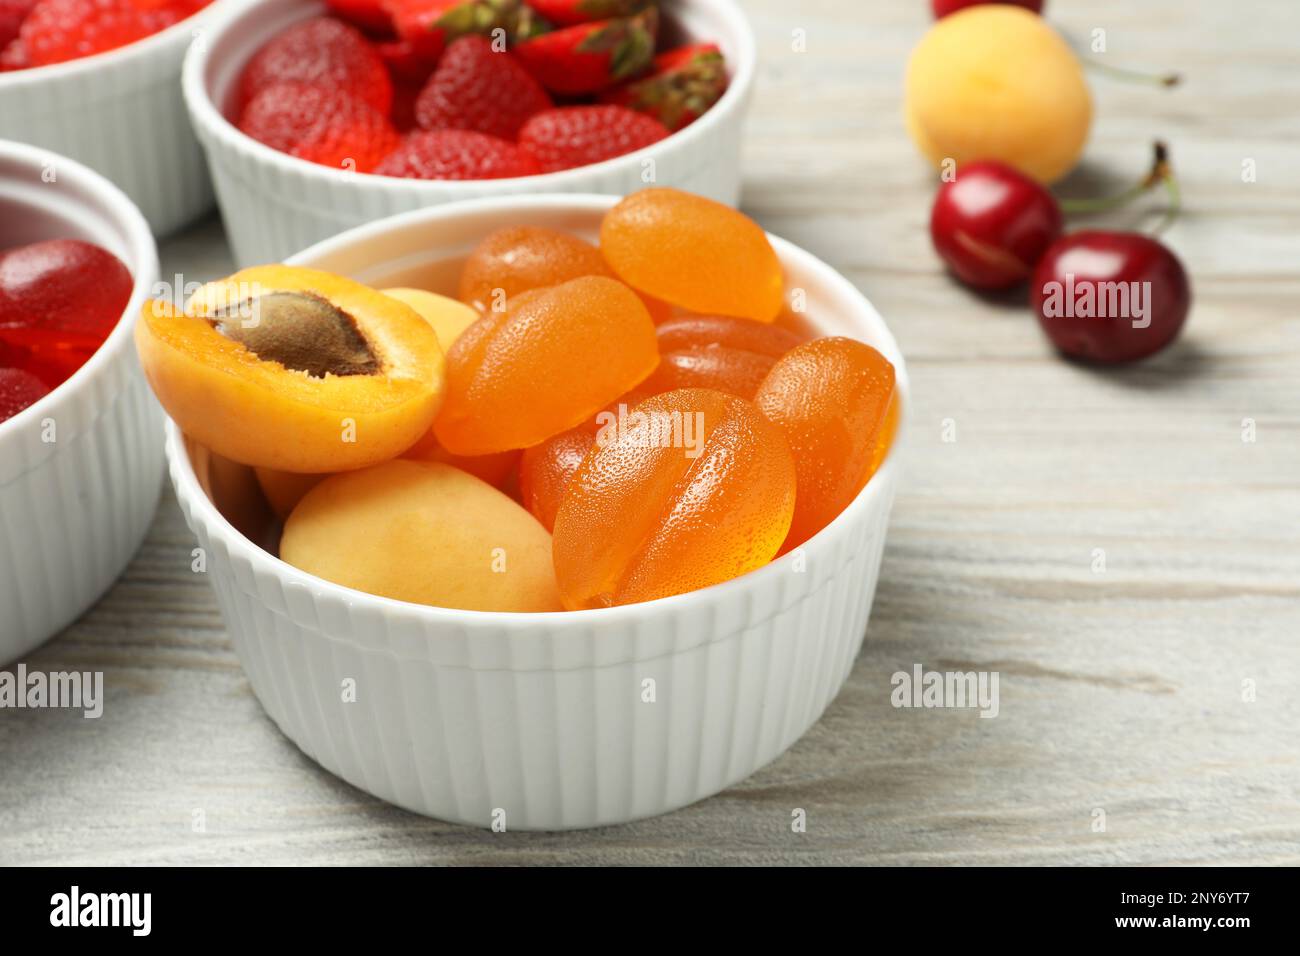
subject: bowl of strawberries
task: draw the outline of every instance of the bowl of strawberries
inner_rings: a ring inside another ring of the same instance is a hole
[[[463,199],[542,191],[623,194],[653,183],[684,188],[733,205],[738,198],[741,129],[756,61],[753,34],[734,0],[245,0],[217,20],[186,57],[182,86],[193,126],[206,152],[236,262],[279,261],[307,245],[382,216]]]
[[[229,0],[1,0],[0,5],[0,137],[30,143],[87,164],[123,189],[158,236],[170,233],[201,215],[211,206],[213,195],[202,153],[187,120],[179,86],[181,63],[191,41]]]

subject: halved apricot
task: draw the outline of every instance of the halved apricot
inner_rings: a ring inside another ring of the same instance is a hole
[[[146,302],[134,336],[145,373],[159,401],[183,431],[223,456],[248,465],[298,473],[336,472],[368,466],[400,455],[426,433],[438,411],[444,376],[443,354],[433,327],[409,306],[350,279],[315,270],[282,266],[253,267],[199,288],[181,313],[167,302]]]

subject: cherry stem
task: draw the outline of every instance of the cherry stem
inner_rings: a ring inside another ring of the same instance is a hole
[[[1181,190],[1167,158],[1167,150],[1164,150],[1163,144],[1157,144],[1165,154],[1162,161],[1164,168],[1161,178],[1164,184],[1169,200],[1169,204],[1164,217],[1154,230],[1157,235],[1161,234],[1169,228],[1177,218],[1181,210]]]
[[[1059,204],[1063,212],[1069,215],[1089,215],[1112,210],[1124,206],[1156,186],[1163,183],[1169,195],[1170,203],[1165,219],[1157,229],[1157,233],[1165,231],[1177,216],[1181,203],[1180,191],[1173,173],[1166,145],[1157,140],[1153,147],[1153,158],[1151,168],[1142,180],[1120,193],[1107,197],[1059,200]]]
[[[1082,61],[1087,67],[1106,74],[1121,81],[1139,83],[1169,88],[1179,85],[1182,79],[1179,73],[1160,73],[1156,74],[1138,71],[1111,65],[1094,58],[1086,58]]]

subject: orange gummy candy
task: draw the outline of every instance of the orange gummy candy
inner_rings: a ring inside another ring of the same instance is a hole
[[[865,486],[884,455],[881,438],[888,427],[891,407],[895,405],[895,371],[891,363],[874,348],[852,339],[831,336],[800,345],[778,360],[759,389],[754,402],[767,418],[780,426],[789,442],[798,476],[798,493],[793,521],[783,550],[794,548],[808,540],[833,520]]]
[[[410,459],[449,464],[501,490],[506,488],[521,457],[521,450],[515,449],[491,454],[470,456],[453,454],[443,447],[432,430],[400,457]]]
[[[661,359],[659,366],[645,384],[654,393],[689,387],[713,388],[751,400],[762,381],[780,356],[805,340],[787,329],[748,320],[709,316],[684,316],[669,319],[656,328]]]
[[[461,272],[458,296],[461,301],[483,312],[502,311],[517,293],[555,285],[584,276],[615,277],[596,246],[568,233],[539,226],[517,226],[498,229],[482,240],[470,254]]]
[[[648,379],[574,428],[555,435],[524,451],[519,464],[519,486],[521,503],[550,531],[553,527],[556,514],[570,482],[586,454],[596,443],[597,437],[607,425],[616,425],[620,414],[625,416],[640,403],[659,392],[650,390]]]
[[[651,397],[603,431],[595,446],[583,459],[564,496],[554,523],[553,554],[558,584],[567,609],[581,609],[639,602],[695,590],[742,575],[769,562],[785,539],[795,507],[796,467],[783,434],[748,402],[712,389],[683,389]]]
[[[691,311],[772,322],[783,306],[783,279],[780,263],[763,230],[745,215],[725,205],[677,189],[650,188],[631,194],[609,210],[602,220],[600,235],[601,252],[618,277],[640,292]]]
[[[594,275],[616,278],[596,246],[574,235],[545,227],[519,226],[499,229],[490,234],[475,247],[461,270],[458,298],[481,312],[505,310],[515,294],[556,285],[575,278]],[[659,322],[671,317],[671,305],[639,293],[654,322]]]
[[[560,433],[531,448],[525,450],[520,461],[519,482],[521,503],[549,531],[553,530],[556,515],[569,485],[586,455],[595,444],[596,435],[594,430],[581,426]]]
[[[605,277],[588,276],[514,296],[505,312],[490,312],[463,332],[447,353],[444,400],[434,424],[434,433],[444,448],[455,455],[482,455],[528,447],[580,423],[650,375],[658,361],[654,326],[642,301],[622,283]]]

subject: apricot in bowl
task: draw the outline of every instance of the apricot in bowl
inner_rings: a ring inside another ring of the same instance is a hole
[[[281,266],[253,267],[199,288],[182,311],[162,300],[145,303],[135,337],[144,372],[161,404],[182,430],[220,455],[245,465],[297,473],[337,472],[369,466],[398,456],[426,435],[438,411],[443,385],[443,353],[433,326],[407,304],[347,278],[315,270]]]
[[[551,537],[533,516],[508,496],[462,470],[446,464],[399,459],[378,466],[331,476],[311,489],[289,515],[280,543],[281,558],[291,565],[329,581],[382,597],[454,609],[523,612],[555,611],[562,609],[552,567]]]
[[[458,300],[422,289],[403,287],[382,289],[384,294],[408,305],[430,324],[434,330],[444,354],[449,349],[457,337],[479,318],[479,313]]]
[[[324,473],[311,473],[305,474],[281,471],[263,467],[254,468],[255,479],[267,503],[278,518],[282,521],[287,518],[299,501],[314,487],[328,475]]]

